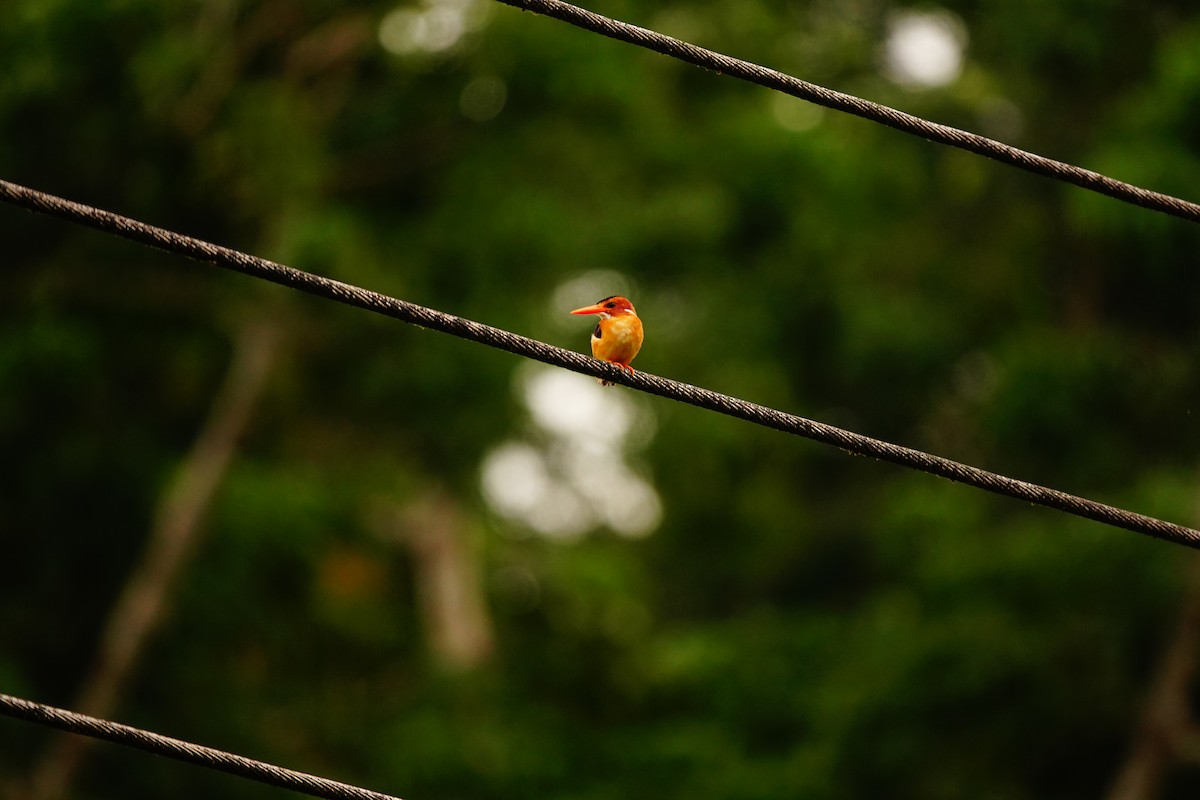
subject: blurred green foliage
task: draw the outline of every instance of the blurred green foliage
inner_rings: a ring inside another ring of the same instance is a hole
[[[134,724],[412,798],[1097,797],[1132,736],[1138,701],[1175,616],[1188,552],[657,400],[631,398],[657,421],[653,439],[631,457],[664,504],[659,529],[635,540],[600,529],[572,542],[534,536],[490,510],[479,492],[480,460],[500,441],[529,432],[510,357],[8,208],[0,208],[0,438],[7,474],[1,485],[0,691],[68,706],[89,662],[101,621],[143,546],[158,496],[206,417],[241,319],[274,315],[286,331],[284,353],[209,519],[207,536],[117,718]],[[592,269],[627,275],[649,335],[638,367],[1183,523],[1196,522],[1198,227],[817,109],[499,4],[202,0],[9,0],[0,11],[0,176],[402,298],[584,350],[587,336],[552,321],[554,288]],[[960,79],[944,87],[909,92],[881,76],[880,53],[896,5],[886,0],[658,3],[611,0],[594,9],[1123,179],[1194,199],[1200,167],[1200,14],[1185,2],[1059,4],[949,0],[970,36]],[[474,670],[439,666],[416,606],[413,554],[378,530],[379,504],[402,505],[444,491],[460,511],[495,629],[496,653]],[[74,797],[266,797],[274,790],[102,746]],[[22,780],[49,734],[11,721],[0,724],[0,781]],[[466,10],[463,33],[443,49],[411,40],[413,16],[437,8]],[[1196,797],[1195,768],[1174,772],[1167,797]]]

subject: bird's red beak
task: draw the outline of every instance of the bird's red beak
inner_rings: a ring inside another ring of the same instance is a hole
[[[569,313],[576,315],[598,314],[606,312],[606,310],[602,304],[598,303],[593,305],[573,310]]]

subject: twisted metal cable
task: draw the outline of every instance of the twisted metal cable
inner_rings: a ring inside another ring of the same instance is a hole
[[[0,693],[0,715],[38,724],[123,745],[170,758],[328,800],[401,800],[396,797],[306,773],[299,772],[249,758],[122,724],[85,715]]]
[[[836,447],[853,454],[867,456],[939,476],[997,494],[1012,497],[1113,526],[1200,549],[1200,531],[982,469],[914,449],[883,441],[692,385],[642,372],[631,374],[618,367],[587,356],[494,327],[313,274],[6,181],[0,180],[0,200],[185,256],[322,297],[560,367]]]
[[[598,34],[647,49],[701,67],[757,84],[832,109],[855,115],[931,141],[965,150],[1036,174],[1062,181],[1136,205],[1200,223],[1200,204],[1146,189],[1108,177],[1099,173],[1035,154],[968,131],[937,123],[861,98],[829,89],[763,66],[720,53],[647,29],[616,20],[558,0],[497,0],[507,5],[556,19]]]

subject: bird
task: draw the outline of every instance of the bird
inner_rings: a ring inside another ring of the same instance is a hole
[[[609,296],[592,305],[573,310],[570,314],[581,315],[597,314],[600,318],[591,336],[592,355],[597,359],[614,364],[631,373],[636,372],[629,364],[640,350],[644,337],[643,326],[631,302],[623,296]],[[602,386],[613,385],[611,381],[598,379]]]

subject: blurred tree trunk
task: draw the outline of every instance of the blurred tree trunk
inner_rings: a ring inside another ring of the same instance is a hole
[[[161,495],[152,530],[142,555],[109,614],[90,670],[71,709],[101,718],[110,716],[133,676],[145,644],[166,615],[172,589],[200,542],[204,520],[264,387],[275,356],[278,331],[271,322],[251,321],[243,326],[235,342],[233,357],[223,384],[190,451]],[[29,800],[51,800],[64,796],[94,739],[64,734],[54,738],[31,775]]]
[[[1200,636],[1200,558],[1193,554],[1189,563],[1187,586],[1172,637],[1161,655],[1145,699],[1133,741],[1106,800],[1150,800],[1159,796],[1163,780],[1170,768],[1179,762],[1196,762],[1200,756],[1200,732],[1190,710],[1190,696],[1195,677]]]
[[[453,497],[435,488],[396,514],[395,523],[398,538],[408,546],[413,556],[418,611],[423,621],[434,657],[445,666],[455,669],[470,669],[487,661],[494,648],[493,626],[483,596],[479,567],[473,551],[465,540],[463,515]]]

